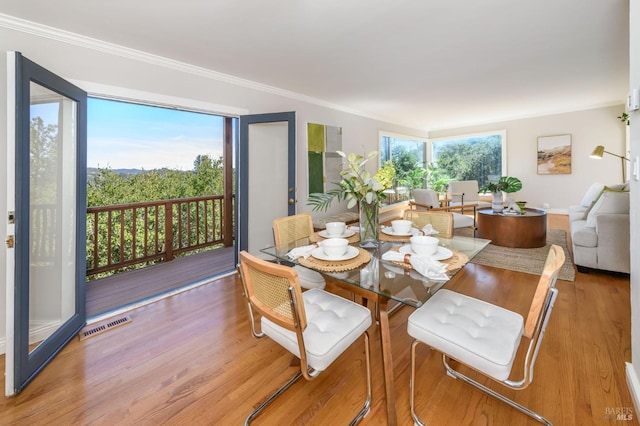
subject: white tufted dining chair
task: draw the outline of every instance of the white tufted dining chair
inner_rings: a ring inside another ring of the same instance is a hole
[[[293,268],[264,261],[242,250],[240,254],[240,270],[245,296],[248,300],[249,316],[252,332],[255,337],[267,336],[300,359],[300,371],[255,409],[245,420],[246,426],[283,392],[302,377],[308,380],[312,380],[328,367],[361,336],[364,335],[367,385],[367,394],[364,404],[350,424],[356,424],[369,412],[371,399],[371,373],[368,329],[372,323],[371,314],[369,309],[343,298],[320,289],[310,289],[302,293],[297,274]],[[256,330],[256,321],[254,314],[260,315],[260,330]]]
[[[455,370],[449,363],[448,359],[454,359],[512,389],[524,389],[532,382],[535,362],[557,294],[555,283],[565,257],[563,249],[556,245],[552,245],[534,295],[526,321],[520,314],[486,302],[445,289],[439,290],[408,318],[407,333],[414,338],[411,349],[410,401],[412,417],[417,425],[424,425],[415,411],[415,394],[416,346],[422,342],[443,354],[443,361],[448,375],[458,378],[495,397],[542,423],[550,425],[549,421],[533,411]],[[509,379],[522,336],[529,340],[528,349],[526,353],[522,379],[515,381]]]

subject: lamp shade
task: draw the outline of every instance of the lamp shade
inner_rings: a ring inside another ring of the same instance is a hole
[[[596,159],[600,159],[603,157],[604,151],[604,146],[600,145],[598,147],[597,145],[590,155],[591,158]]]

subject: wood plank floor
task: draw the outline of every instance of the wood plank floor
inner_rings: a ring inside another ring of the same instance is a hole
[[[133,322],[83,341],[74,339],[17,398],[0,399],[0,425],[241,425],[246,415],[296,370],[290,366],[291,356],[270,340],[251,337],[246,308],[236,276],[230,276],[130,312]],[[611,411],[633,407],[625,379],[625,363],[631,360],[629,278],[594,272],[578,275],[575,282],[558,281],[559,296],[540,353],[532,386],[522,392],[503,390],[506,395],[542,413],[556,425],[636,425],[638,420],[620,422],[610,416]],[[358,342],[313,382],[299,382],[256,420],[255,425],[347,425],[365,393],[363,345]],[[444,374],[439,353],[419,346],[418,410],[429,425],[538,425],[519,412]],[[538,277],[469,263],[456,281],[457,290],[524,313]],[[410,339],[406,332],[406,317],[413,311],[406,307],[390,318],[399,425],[413,425],[410,415],[408,389]],[[386,425],[379,338],[374,324],[370,330],[374,376],[372,409],[361,425]],[[566,226],[563,220],[549,221],[550,227]],[[0,365],[4,370],[4,357],[0,357]],[[502,391],[499,385],[489,385]]]
[[[88,318],[129,305],[133,305],[151,297],[218,275],[235,269],[235,246],[214,249],[177,258],[169,262],[163,262],[136,270],[124,272],[105,278],[88,282],[86,289],[86,306]]]

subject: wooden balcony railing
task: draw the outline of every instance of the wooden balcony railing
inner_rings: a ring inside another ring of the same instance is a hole
[[[169,261],[179,254],[217,245],[228,246],[233,244],[233,234],[232,206],[224,206],[224,195],[207,196],[107,206],[91,207],[87,209],[87,277],[140,264],[157,261]]]

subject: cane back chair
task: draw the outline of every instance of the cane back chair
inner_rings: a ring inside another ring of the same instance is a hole
[[[300,371],[255,409],[245,420],[246,426],[282,393],[303,376],[307,380],[313,380],[332,363],[361,336],[364,335],[367,390],[365,402],[350,424],[356,424],[369,412],[371,399],[371,373],[368,329],[372,323],[371,313],[367,308],[318,288],[310,289],[302,293],[297,274],[293,268],[265,261],[242,251],[240,255],[240,270],[244,292],[247,302],[252,332],[255,337],[267,336],[285,348],[300,360]],[[257,329],[255,314],[260,315],[260,330]]]

